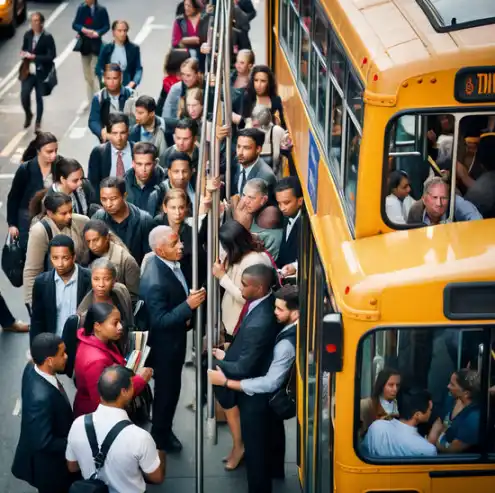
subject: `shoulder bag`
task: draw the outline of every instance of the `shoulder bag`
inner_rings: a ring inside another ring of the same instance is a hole
[[[10,234],[8,234],[2,251],[2,257],[1,261],[2,265],[2,269],[9,280],[14,287],[21,287],[23,284],[23,273],[25,262],[25,252],[20,245],[18,238],[12,238]]]
[[[76,481],[70,486],[69,493],[109,493],[108,485],[102,480],[98,478],[100,472],[104,465],[108,453],[114,441],[123,429],[132,424],[129,420],[123,420],[114,425],[105,438],[100,449],[98,446],[97,439],[93,421],[93,414],[84,416],[85,429],[91,449],[96,471],[90,478]]]
[[[296,364],[294,362],[290,371],[288,380],[287,380],[286,384],[273,394],[269,401],[269,405],[272,410],[280,419],[285,420],[291,419],[296,416],[296,404],[295,381],[295,372]]]
[[[57,73],[56,68],[54,63],[53,63],[49,72],[46,78],[42,83],[42,96],[47,96],[51,95],[52,92],[55,87],[58,83]]]

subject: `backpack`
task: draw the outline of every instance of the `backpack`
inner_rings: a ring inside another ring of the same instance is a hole
[[[53,236],[53,232],[50,226],[46,220],[44,218],[40,221],[43,226],[44,227],[47,234],[48,240],[49,243],[52,240]],[[49,250],[46,251],[44,262],[44,272],[45,272],[49,271],[52,267],[52,265],[50,259]]]
[[[109,489],[106,483],[97,477],[104,465],[108,453],[114,441],[123,429],[132,424],[129,420],[123,420],[114,425],[105,438],[99,449],[93,421],[93,414],[84,415],[84,423],[86,432],[91,449],[96,471],[90,478],[76,481],[70,486],[69,493],[109,493]]]

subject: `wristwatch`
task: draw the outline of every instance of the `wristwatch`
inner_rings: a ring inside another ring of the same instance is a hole
[[[227,378],[224,383],[223,387],[228,388],[228,384],[229,380]]]

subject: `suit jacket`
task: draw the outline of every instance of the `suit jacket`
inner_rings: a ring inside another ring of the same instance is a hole
[[[136,86],[141,82],[143,69],[141,61],[140,47],[134,43],[133,43],[128,40],[124,45],[125,51],[126,52],[127,66],[123,74],[123,80],[122,82],[125,87],[127,85],[131,82],[135,82]],[[95,71],[96,75],[101,79],[106,65],[109,64],[115,47],[115,42],[110,42],[110,43],[102,45]]]
[[[110,21],[107,9],[96,1],[94,7],[94,13],[92,16],[91,8],[84,2],[79,5],[71,28],[78,33],[81,39],[79,50],[83,56],[91,54],[98,56],[102,43],[102,36],[110,30]],[[95,39],[89,38],[81,32],[84,27],[95,30],[99,35],[100,37]]]
[[[56,49],[54,39],[52,35],[42,30],[42,32],[34,50],[32,49],[34,34],[33,30],[28,30],[24,35],[22,47],[22,50],[36,55],[34,62],[36,66],[36,76],[40,81],[44,81],[49,74],[56,56]]]
[[[215,360],[214,365],[218,365],[229,379],[240,380],[248,378],[253,378],[265,375],[272,361],[275,340],[280,328],[274,314],[274,296],[270,295],[267,299],[263,301],[245,316],[233,341],[226,353],[223,361]]]
[[[12,466],[12,473],[16,478],[26,481],[39,490],[60,493],[67,491],[70,483],[70,475],[67,469],[65,458],[65,453],[67,445],[67,438],[73,421],[71,405],[61,392],[36,372],[33,363],[28,363],[25,368],[22,379],[22,415],[20,436]]]
[[[30,333],[30,343],[39,334],[45,332],[50,332],[54,333],[56,329],[56,316],[57,312],[56,303],[56,289],[54,277],[55,269],[48,271],[38,275],[35,280],[33,289],[32,310]],[[77,293],[77,305],[79,305],[84,297],[91,289],[91,273],[89,269],[78,266]]]
[[[158,350],[161,356],[165,352],[173,358],[184,350],[186,345],[187,323],[193,316],[193,312],[186,302],[187,296],[181,284],[171,269],[157,256],[153,255],[146,263],[141,279],[140,288],[140,296],[144,301],[150,332],[150,346],[154,352]]]
[[[295,222],[292,228],[288,239],[286,239],[286,233],[288,225],[288,220],[285,218],[281,244],[280,245],[278,257],[276,262],[278,268],[282,268],[286,265],[290,264],[296,261],[298,257],[300,228],[301,219],[299,217]]]
[[[273,171],[267,163],[262,158],[258,158],[258,160],[250,172],[247,178],[248,181],[254,178],[260,178],[266,181],[268,184],[271,196],[273,195],[273,191],[276,184],[276,177]],[[241,171],[236,158],[233,162],[233,168],[231,175],[231,195],[241,194],[243,190],[238,190],[238,184]]]
[[[107,141],[106,143],[95,146],[91,152],[88,165],[88,179],[92,186],[95,192],[95,197],[99,203],[100,198],[100,194],[99,190],[101,181],[109,176],[110,176],[112,164],[111,143]],[[132,153],[133,143],[129,142]]]

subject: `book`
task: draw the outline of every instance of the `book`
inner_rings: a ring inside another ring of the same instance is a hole
[[[134,331],[129,334],[129,352],[126,361],[126,367],[136,372],[144,367],[147,358],[150,352],[150,348],[147,344],[149,332],[147,331]]]

